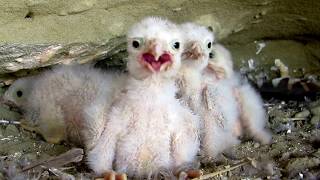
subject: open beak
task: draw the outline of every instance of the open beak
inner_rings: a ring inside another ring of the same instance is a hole
[[[22,114],[22,111],[20,107],[18,106],[13,102],[9,100],[5,100],[1,95],[0,99],[0,103],[7,105],[10,109],[10,110],[20,113],[18,114]]]
[[[148,41],[146,47],[147,47],[140,59],[141,64],[148,68],[153,73],[165,70],[172,64],[172,55],[169,53],[163,50],[163,49],[160,43],[155,39]]]
[[[201,44],[200,44],[197,42],[191,42],[190,46],[189,46],[185,52],[183,52],[182,57],[183,55],[183,59],[187,59],[198,60],[202,58],[204,54],[202,49]]]

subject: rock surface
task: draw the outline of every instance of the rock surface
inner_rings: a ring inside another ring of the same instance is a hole
[[[294,117],[297,118],[306,118],[310,115],[310,111],[308,110],[304,110],[298,113],[296,113]]]
[[[304,67],[306,72],[319,72],[320,45],[318,39],[320,32],[320,22],[317,17],[320,12],[320,1],[312,0],[274,0],[240,1],[233,0],[219,1],[197,1],[175,0],[135,1],[123,0],[119,1],[111,0],[1,0],[0,5],[0,74],[14,72],[24,69],[32,69],[47,66],[58,63],[64,63],[74,61],[80,62],[103,59],[109,56],[107,52],[114,48],[119,48],[111,39],[124,35],[128,27],[143,17],[153,15],[165,16],[177,22],[194,21],[207,26],[211,26],[215,32],[218,39],[228,46],[233,52],[237,64],[252,59],[265,66],[270,68],[275,58],[279,58],[290,67],[292,71]],[[266,41],[266,48],[261,50],[257,55],[256,42]],[[78,49],[85,51],[86,56],[81,53],[70,55],[70,49]]]
[[[311,109],[312,114],[320,116],[320,106],[318,106]]]
[[[1,0],[0,5],[1,17],[6,17],[0,19],[0,39],[5,42],[32,43],[60,43],[83,42],[103,42],[115,36],[123,35],[128,27],[141,18],[150,15],[157,15],[169,17],[171,19],[179,22],[186,21],[195,21],[213,27],[218,35],[219,39],[227,37],[231,34],[234,36],[228,40],[238,42],[239,40],[249,42],[256,39],[271,38],[286,39],[293,37],[304,35],[317,36],[320,32],[320,23],[318,20],[320,2],[315,0],[275,0],[241,1],[230,0],[222,1],[197,1],[175,0],[135,1],[123,0],[119,1],[111,0],[8,0]]]
[[[82,43],[60,44],[34,44],[30,45],[12,44],[8,44],[0,45],[0,74],[15,72],[22,69],[30,69],[52,65],[57,64],[84,63],[95,60],[100,60],[106,58],[106,56],[111,55],[123,49],[121,46],[125,43],[124,38],[115,38],[105,43]]]

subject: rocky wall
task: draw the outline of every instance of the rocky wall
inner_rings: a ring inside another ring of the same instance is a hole
[[[125,46],[123,37],[128,27],[145,16],[165,16],[177,22],[194,21],[213,28],[216,34],[216,39],[231,49],[238,65],[245,63],[250,59],[254,59],[259,64],[264,64],[269,68],[277,57],[294,69],[303,67],[305,72],[319,72],[320,45],[319,43],[320,27],[319,15],[320,11],[320,1],[314,0],[248,0],[244,1],[232,0],[142,0],[20,0],[0,0],[0,74],[4,74],[18,71],[22,69],[30,69],[47,66],[58,63],[81,63],[96,60],[106,59],[118,52],[123,52]],[[266,46],[259,50],[262,41]],[[114,62],[120,60],[113,57]]]

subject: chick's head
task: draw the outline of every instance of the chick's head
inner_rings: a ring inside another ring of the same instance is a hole
[[[234,73],[233,66],[233,62],[231,54],[225,47],[220,44],[214,44],[210,55],[208,67],[213,70],[219,72],[221,72],[222,69],[224,73],[224,78],[228,78],[232,77]]]
[[[192,23],[185,23],[179,26],[184,35],[184,39],[185,43],[183,48],[182,59],[182,66],[184,67],[195,68],[199,70],[200,71],[204,69],[208,64],[208,59],[209,59],[213,44],[214,40],[214,36],[212,32],[206,27],[202,26]]]
[[[28,96],[29,96],[31,92],[32,84],[31,78],[23,78],[17,80],[7,89],[2,98],[3,102],[8,105],[12,107],[22,108],[26,105]]]
[[[179,30],[178,26],[177,26],[169,20],[158,17],[148,17],[137,23],[133,25],[127,34],[127,41],[128,43],[127,48],[129,56],[128,59],[128,70],[134,77],[138,79],[142,79],[154,74],[155,74],[167,77],[171,77],[175,75],[180,67],[181,61],[181,56],[183,44],[182,35]]]

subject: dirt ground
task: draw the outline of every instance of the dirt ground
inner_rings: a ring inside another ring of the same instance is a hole
[[[316,110],[319,110],[320,101],[319,100],[312,102],[296,102],[294,101],[286,102],[275,100],[266,101],[265,104],[268,111],[269,120],[268,125],[272,132],[273,136],[273,143],[270,145],[261,145],[253,141],[246,141],[234,149],[234,159],[226,158],[212,166],[202,165],[205,173],[217,172],[213,179],[245,179],[250,178],[257,179],[316,179],[320,178],[320,138],[319,119]],[[225,173],[219,173],[219,171],[232,169]],[[232,167],[238,167],[233,170]],[[312,112],[310,114],[310,108]]]
[[[292,101],[286,102],[278,100],[273,100],[265,101],[265,105],[268,113],[269,119],[268,126],[272,132],[273,136],[273,143],[269,145],[261,145],[253,141],[243,138],[243,142],[229,153],[221,157],[214,163],[200,165],[203,172],[203,179],[315,179],[320,178],[320,122],[319,118],[320,106],[320,98],[316,98],[318,100],[309,102],[308,101],[300,102]],[[88,179],[93,177],[83,162],[77,163],[72,163],[60,168],[54,169],[45,167],[32,169],[21,173],[21,168],[27,165],[49,157],[58,155],[72,148],[65,144],[55,145],[44,142],[40,136],[19,127],[19,125],[7,124],[3,124],[0,128],[0,179],[24,179],[28,178],[35,179],[58,179],[65,178]]]

